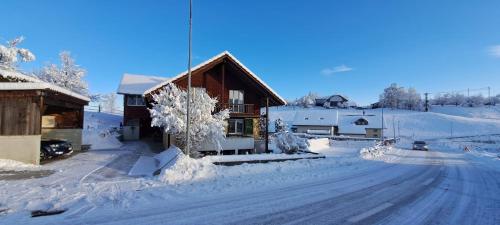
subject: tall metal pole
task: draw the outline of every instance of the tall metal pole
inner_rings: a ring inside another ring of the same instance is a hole
[[[189,0],[189,28],[188,59],[188,78],[187,99],[187,112],[186,133],[186,155],[190,156],[190,112],[191,90],[191,68],[192,36],[192,0]]]
[[[381,111],[381,118],[382,124],[381,135],[381,140],[383,145],[384,143],[384,106],[382,106]]]
[[[488,96],[489,106],[493,105],[492,104],[491,94],[490,91],[491,93],[491,89],[489,86],[488,88]]]

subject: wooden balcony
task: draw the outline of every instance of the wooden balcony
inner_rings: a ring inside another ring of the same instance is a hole
[[[233,104],[225,103],[223,104],[219,104],[217,108],[218,110],[229,109],[231,116],[251,116],[255,114],[255,111],[254,104]]]

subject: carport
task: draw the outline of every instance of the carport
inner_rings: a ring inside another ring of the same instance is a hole
[[[39,164],[40,160],[40,145],[42,139],[62,139],[71,142],[75,151],[81,150],[83,122],[84,116],[84,106],[88,104],[90,98],[57,86],[44,82],[32,77],[13,71],[0,69],[0,158],[6,159],[10,159],[27,163]]]

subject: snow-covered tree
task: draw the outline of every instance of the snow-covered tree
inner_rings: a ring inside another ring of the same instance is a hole
[[[405,91],[403,87],[399,87],[396,83],[392,83],[388,88],[385,88],[383,94],[380,95],[380,103],[381,103],[383,107],[389,107],[393,109],[400,108],[401,108],[402,99],[405,99],[405,95],[406,95]]]
[[[417,92],[415,88],[411,88],[406,89],[397,85],[394,83],[384,90],[383,94],[380,95],[380,102],[383,107],[389,107],[393,109],[401,109],[416,110],[420,110],[422,106],[422,102],[421,95]]]
[[[287,130],[287,126],[285,122],[280,118],[279,118],[275,120],[275,132],[285,132]]]
[[[318,97],[318,95],[314,93],[310,92],[308,94],[302,97],[297,100],[296,101],[296,105],[301,106],[307,108],[314,106],[316,104],[316,100]]]
[[[0,45],[0,66],[5,68],[8,69],[15,70],[17,67],[17,63],[19,62],[19,58],[22,62],[29,62],[35,60],[35,57],[33,53],[32,53],[27,49],[22,48],[18,48],[18,45],[23,42],[24,38],[23,36],[13,39],[15,40],[8,41],[6,46],[4,45]]]
[[[104,112],[115,113],[116,110],[117,96],[115,93],[108,93],[110,94],[103,95],[101,98],[101,100],[102,108]]]
[[[50,64],[42,68],[41,71],[37,72],[37,76],[42,80],[48,82],[84,95],[88,95],[88,86],[87,82],[83,79],[86,74],[86,70],[85,70],[75,63],[75,60],[71,56],[70,52],[66,51],[62,51],[59,55],[60,57],[61,65]]]
[[[499,94],[495,96],[493,96],[491,101],[493,105],[500,104],[500,94]]]
[[[468,97],[467,98],[466,102],[467,106],[471,107],[475,107],[484,105],[487,102],[485,98],[480,94],[479,95],[475,95]]]
[[[421,108],[422,101],[421,99],[421,95],[417,92],[415,88],[409,87],[406,94],[407,99],[406,104],[407,102],[407,109],[412,110],[420,110]]]
[[[229,117],[229,113],[228,109],[217,112],[215,112],[218,100],[209,96],[205,91],[196,91],[191,94],[190,109],[190,128],[189,132],[190,138],[190,146],[191,152],[195,157],[203,143],[210,143],[214,144],[221,150],[221,143],[225,138],[225,133],[226,121]],[[177,146],[185,149],[186,143],[187,107],[187,92],[178,88],[175,84],[169,83],[157,94],[153,94],[153,105],[150,111],[152,122],[152,126],[161,127],[167,133],[174,135]]]

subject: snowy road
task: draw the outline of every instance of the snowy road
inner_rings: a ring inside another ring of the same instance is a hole
[[[440,152],[399,151],[395,154],[399,159],[390,163],[383,163],[344,177],[340,176],[329,179],[274,188],[234,194],[224,194],[172,203],[166,202],[161,205],[155,203],[150,207],[131,207],[124,211],[109,210],[103,209],[99,214],[93,214],[90,218],[85,216],[67,217],[58,223],[73,224],[77,223],[94,224],[98,223],[113,224],[500,224],[500,173],[478,162],[465,158],[463,154]]]

